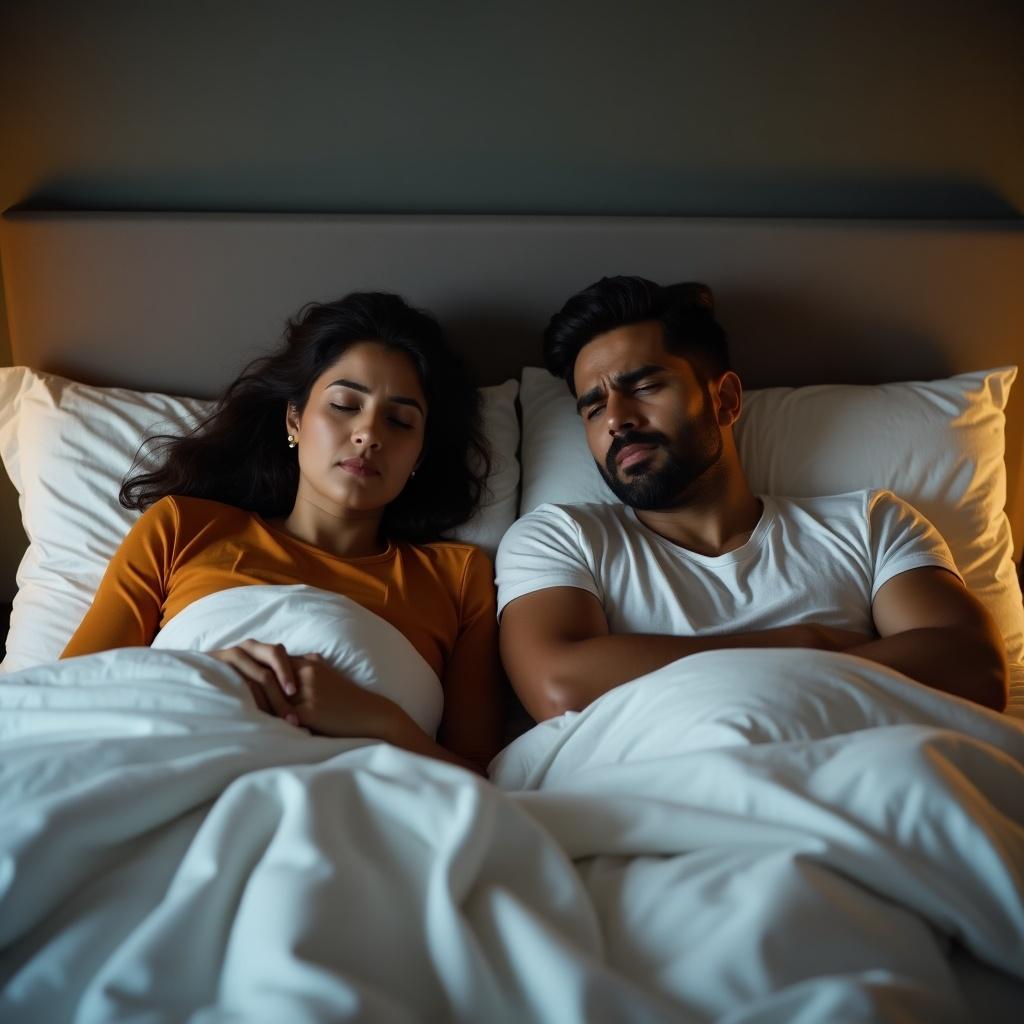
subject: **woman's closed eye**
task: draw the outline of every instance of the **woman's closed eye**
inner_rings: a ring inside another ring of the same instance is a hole
[[[406,421],[395,415],[388,415],[386,418],[390,424],[404,430],[413,430],[414,424]],[[330,403],[332,408],[341,412],[350,413],[355,413],[361,411],[360,406],[350,405],[344,405],[337,403]]]

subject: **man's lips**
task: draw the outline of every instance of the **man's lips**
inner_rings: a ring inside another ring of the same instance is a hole
[[[616,457],[616,463],[621,468],[625,468],[644,460],[658,447],[654,444],[630,444],[623,448]]]
[[[350,458],[339,463],[340,467],[353,475],[361,477],[368,477],[380,475],[378,470],[371,465],[370,462],[362,458]]]

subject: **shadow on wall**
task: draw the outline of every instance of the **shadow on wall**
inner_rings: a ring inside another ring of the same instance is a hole
[[[808,294],[788,295],[784,290],[758,291],[746,288],[719,289],[715,295],[723,312],[720,317],[729,335],[731,359],[746,387],[801,386],[811,384],[876,384],[895,380],[940,378],[965,369],[953,366],[949,356],[930,335],[888,319],[872,309],[837,311],[834,305],[814,301]]]

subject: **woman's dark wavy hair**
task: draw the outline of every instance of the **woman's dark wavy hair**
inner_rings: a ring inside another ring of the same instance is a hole
[[[306,306],[288,325],[282,345],[276,351],[249,364],[225,392],[210,415],[185,436],[159,435],[146,439],[120,489],[121,505],[141,511],[166,495],[181,495],[212,499],[272,518],[289,515],[294,505],[299,478],[297,452],[286,445],[285,414],[289,402],[302,411],[314,381],[354,343],[373,340],[410,356],[418,371],[428,405],[421,465],[397,498],[385,509],[381,527],[387,538],[420,542],[436,539],[471,516],[482,498],[491,459],[481,429],[479,395],[463,360],[449,348],[437,320],[389,293],[353,293],[337,301]]]
[[[599,335],[626,325],[657,320],[663,326],[666,349],[675,355],[688,358],[703,378],[720,375],[730,369],[727,335],[714,318],[712,292],[706,285],[696,282],[660,286],[641,276],[605,277],[572,296],[551,319],[544,333],[544,360],[551,374],[565,379],[572,394],[576,395],[573,371],[578,354],[585,345]]]

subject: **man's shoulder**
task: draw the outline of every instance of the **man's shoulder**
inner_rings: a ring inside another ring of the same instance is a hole
[[[862,517],[876,496],[888,495],[889,499],[893,497],[890,492],[877,490],[861,489],[852,491],[810,496],[784,496],[772,495],[770,499],[778,512],[784,516],[804,514],[825,518]]]
[[[551,551],[582,552],[602,544],[614,535],[630,529],[628,511],[620,504],[595,502],[591,503],[557,504],[545,503],[526,513],[513,523],[502,539],[498,552],[498,561],[501,562],[514,551],[520,552],[544,549]]]
[[[788,524],[794,534],[811,535],[819,531],[845,536],[854,536],[862,539],[882,533],[895,531],[900,532],[928,525],[928,521],[918,509],[893,491],[883,488],[872,488],[821,496],[772,498],[778,519]]]
[[[809,513],[840,517],[845,516],[864,517],[876,508],[904,508],[909,504],[894,492],[886,488],[865,488],[843,492],[812,496],[772,496],[771,500],[781,512],[802,510]]]
[[[586,532],[593,528],[616,529],[629,528],[630,521],[628,508],[618,502],[589,502],[585,503],[544,503],[519,518],[512,527],[528,533],[535,528],[543,529],[553,527],[577,533]]]

